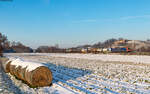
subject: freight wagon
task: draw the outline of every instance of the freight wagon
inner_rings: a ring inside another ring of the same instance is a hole
[[[127,47],[125,48],[111,48],[111,52],[119,52],[117,53],[122,52],[129,52],[133,51],[129,48]]]

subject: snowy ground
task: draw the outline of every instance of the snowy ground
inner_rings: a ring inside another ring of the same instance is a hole
[[[15,86],[13,82],[11,80],[8,75],[6,75],[2,69],[1,64],[0,65],[0,94],[21,94],[22,93],[20,89],[18,88],[20,87]]]
[[[2,77],[3,78],[2,74],[0,73],[0,89],[0,93],[5,93],[3,87],[2,89],[1,83],[8,83],[8,86],[7,85],[5,86],[11,88],[9,92],[15,93],[16,92],[24,93],[33,94],[76,94],[81,93],[86,94],[84,93],[91,94],[121,94],[150,94],[150,58],[149,56],[132,56],[114,55],[82,54],[6,54],[7,56],[20,57],[26,60],[36,61],[41,62],[46,65],[52,70],[53,74],[53,83],[52,87],[33,88],[29,88],[26,84],[24,84],[20,81],[15,79],[14,77],[9,75],[10,74],[5,74],[4,78],[5,78],[9,79],[8,80],[4,79],[1,79]],[[11,91],[14,87],[15,88],[15,92]]]

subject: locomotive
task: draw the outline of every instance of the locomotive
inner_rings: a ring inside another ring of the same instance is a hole
[[[116,53],[119,52],[117,53],[122,52],[132,52],[132,49],[128,48],[129,47],[126,47],[122,48],[111,48],[111,52],[114,52]]]

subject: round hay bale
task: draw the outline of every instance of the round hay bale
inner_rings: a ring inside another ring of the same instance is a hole
[[[6,69],[4,71],[7,73],[11,72],[10,71],[10,67],[11,61],[9,61],[6,65]]]
[[[13,58],[7,59],[9,58],[3,58],[5,59],[0,59],[1,64],[2,63],[4,71],[8,73],[8,72],[12,75],[13,75],[17,78],[24,81],[25,82],[30,86],[33,87],[39,87],[48,86],[52,84],[52,73],[50,69],[46,66],[40,63],[34,62],[25,61],[20,59]]]
[[[21,66],[19,66],[15,68],[14,72],[15,76],[21,79],[20,73],[21,75],[20,70],[21,72]]]
[[[26,69],[25,67],[25,69],[20,66],[16,67],[15,66],[15,70],[13,70],[13,75],[17,77],[18,79],[23,80],[25,81],[24,77]]]
[[[25,76],[26,68],[21,68],[21,66],[19,66],[17,72],[17,74],[16,74],[18,78],[24,81],[26,81],[25,78]]]
[[[10,67],[9,69],[11,61],[7,58],[0,58],[0,61],[2,65],[3,70],[7,73],[10,72]]]
[[[28,86],[35,87],[39,87],[48,86],[52,84],[52,73],[48,67],[40,63],[25,61],[24,61],[20,59],[14,59],[16,60],[12,60],[12,62],[11,62],[9,67],[10,69],[10,73],[19,79],[20,79],[27,83],[28,84],[30,85]]]
[[[34,70],[30,72],[26,71],[25,74],[25,78],[28,84],[32,86],[33,87],[39,87],[48,86],[52,84],[52,72],[49,70],[50,69],[44,66],[40,66],[42,67],[39,67]]]
[[[16,76],[15,74],[16,68],[16,66],[15,65],[11,65],[10,63],[10,74]]]

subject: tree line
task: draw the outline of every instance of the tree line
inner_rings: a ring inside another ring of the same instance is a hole
[[[20,42],[14,42],[16,41],[11,42],[6,38],[8,37],[0,32],[0,56],[2,56],[2,53],[28,53],[35,52],[44,53],[59,52],[64,52],[65,50],[66,49],[62,49],[58,47],[58,44],[54,46],[40,46],[36,49],[32,49],[32,48],[25,45]]]
[[[9,52],[7,53],[12,52],[20,53],[23,52],[21,53],[26,52],[33,52],[32,48],[26,46],[19,42],[14,42],[16,41],[11,42],[6,38],[8,37],[0,32],[0,56],[2,56],[2,53],[7,52],[5,53]]]
[[[20,42],[14,42],[16,41],[11,42],[6,38],[8,37],[0,32],[0,56],[2,56],[2,53],[29,53],[33,52],[44,53],[55,53],[59,52],[58,53],[62,52],[62,53],[66,51],[66,49],[59,48],[58,45],[54,46],[40,46],[36,49],[33,50],[32,48],[25,45]],[[114,43],[115,42],[121,40],[128,40],[123,38],[114,39],[116,38],[112,38],[110,39],[109,39],[103,42],[99,42],[92,45],[88,45],[88,44],[75,47],[72,48],[77,49],[90,47],[95,48],[107,48],[111,47]],[[146,52],[150,52],[150,46],[146,47],[142,47],[139,49],[137,49],[137,51]],[[150,39],[146,39],[148,40],[146,41],[145,42],[150,44]],[[124,45],[126,45],[125,43]]]

